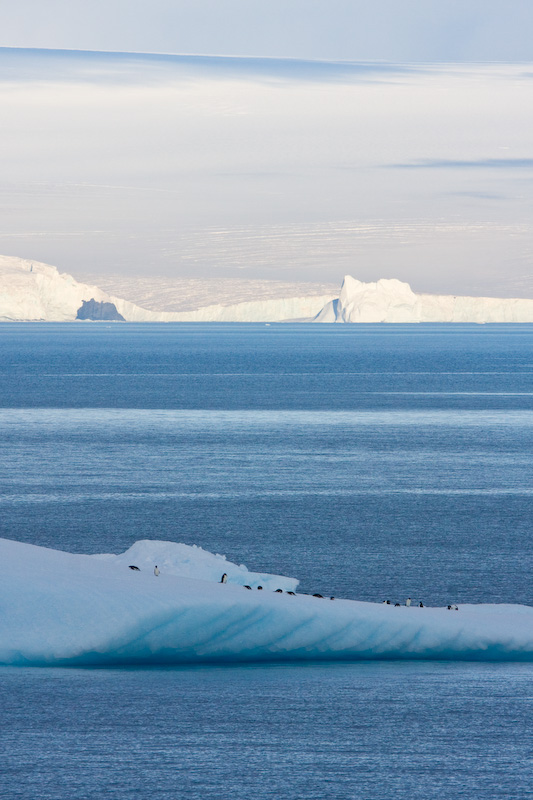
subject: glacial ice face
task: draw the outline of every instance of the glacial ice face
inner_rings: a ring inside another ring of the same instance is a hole
[[[15,665],[98,665],[288,660],[401,658],[408,659],[516,660],[533,661],[533,608],[513,605],[461,606],[458,612],[440,608],[396,607],[380,604],[275,592],[271,590],[245,589],[240,583],[242,569],[202,550],[163,542],[140,542],[120,557],[76,555],[0,539],[0,663]],[[221,562],[232,580],[225,584],[205,579],[205,575],[218,575]],[[184,570],[184,563],[195,577],[186,577],[171,570]],[[154,576],[154,557],[162,572]],[[137,560],[140,572],[127,568]]]
[[[306,318],[311,320],[330,299],[332,295],[293,297],[264,300],[255,300],[229,305],[214,304],[205,306],[194,311],[173,312],[151,311],[102,291],[98,287],[77,282],[71,275],[59,273],[55,267],[38,262],[12,257],[0,256],[0,321],[40,320],[45,321],[74,321],[84,301],[94,300],[99,303],[112,303],[123,318],[131,322],[232,322],[277,321]]]
[[[533,322],[533,300],[429,295],[416,295],[407,283],[394,279],[381,279],[376,282],[364,283],[350,276],[345,276],[338,299],[330,295],[250,300],[229,305],[217,303],[203,306],[195,310],[170,312],[149,310],[107,293],[95,286],[79,283],[66,273],[60,274],[55,267],[14,257],[0,256],[0,321],[27,320],[74,321],[82,303],[92,298],[98,303],[112,303],[124,320],[132,322],[275,322],[292,320],[339,323],[373,323],[458,322],[466,323]]]
[[[394,279],[382,279],[374,283],[364,283],[349,276],[345,276],[338,299],[329,301],[315,318],[314,322],[363,323],[404,323],[437,322],[474,323],[533,322],[533,300],[415,294],[407,283]]]

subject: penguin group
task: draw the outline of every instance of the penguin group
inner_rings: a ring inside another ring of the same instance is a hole
[[[390,605],[396,607],[401,607],[401,603],[397,602],[392,604],[390,600],[383,600],[382,604]],[[449,604],[445,607],[449,610],[459,610],[457,604]],[[405,602],[405,607],[411,607],[413,601],[409,596]],[[425,604],[421,601],[414,605],[420,608],[425,608]]]
[[[382,604],[398,607],[402,607],[400,602],[393,603],[389,600],[383,600]],[[219,582],[222,584],[226,584],[228,580],[228,576],[227,573],[223,573]],[[453,610],[458,611],[459,609],[457,604],[448,604],[446,607],[447,610]],[[405,601],[405,607],[411,607],[413,602],[410,596]],[[156,564],[154,567],[154,576],[160,576],[160,569]],[[140,568],[135,565],[128,565],[128,568],[133,571],[140,571]],[[319,593],[315,593],[311,596],[324,600],[324,596]],[[286,590],[285,593],[291,596],[296,596],[295,591]],[[284,593],[283,589],[279,588],[273,591],[276,593]],[[424,603],[421,601],[417,605],[420,609],[425,607]],[[251,585],[245,585],[242,587],[248,590],[252,590]],[[258,585],[256,590],[263,590],[262,586]],[[335,600],[335,596],[332,596],[328,599]]]

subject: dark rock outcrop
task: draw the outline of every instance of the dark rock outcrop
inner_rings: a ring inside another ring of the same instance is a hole
[[[125,321],[124,317],[118,312],[115,304],[108,302],[98,302],[93,298],[88,301],[82,301],[82,306],[78,309],[76,319],[82,320],[111,321]]]

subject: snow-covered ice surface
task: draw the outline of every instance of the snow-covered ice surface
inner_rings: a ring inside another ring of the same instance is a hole
[[[222,574],[226,574],[228,583],[242,586],[249,585],[254,588],[260,585],[266,590],[281,588],[287,591],[297,589],[298,579],[274,575],[267,573],[256,573],[249,571],[245,565],[237,565],[228,561],[225,556],[208,552],[200,547],[165,541],[143,540],[135,543],[124,553],[118,555],[110,554],[102,554],[91,556],[121,567],[135,565],[141,570],[153,571],[155,564],[166,575],[170,575],[206,581],[220,582]]]
[[[295,297],[336,297],[338,293],[338,284],[330,283],[290,282],[277,280],[221,279],[214,280],[190,278],[171,278],[163,276],[139,276],[109,275],[94,273],[88,273],[77,277],[84,282],[96,285],[109,294],[123,298],[148,310],[173,312],[192,311],[217,303],[222,306],[233,306],[243,303],[256,302],[259,297],[263,301],[285,299]]]
[[[408,323],[431,322],[480,323],[492,323],[529,322],[533,321],[533,300],[516,298],[469,297],[446,295],[415,294],[407,283],[394,279],[382,279],[376,282],[364,283],[350,276],[345,276],[339,297],[329,302],[316,318],[316,322],[365,323]]]
[[[226,297],[223,303],[215,302],[192,311],[152,311],[103,291],[99,287],[78,282],[69,274],[59,272],[54,266],[14,257],[0,256],[0,321],[22,321],[26,320],[59,321],[75,320],[77,312],[84,300],[94,299],[99,302],[112,302],[126,321],[143,322],[172,322],[183,321],[220,322],[279,321],[314,317],[331,298],[331,294],[281,297],[251,300],[231,304]],[[216,299],[216,283],[212,295]]]
[[[15,257],[0,256],[0,321],[42,320],[47,321],[73,321],[83,301],[93,298],[98,302],[112,302],[127,322],[277,322],[293,320],[305,320],[328,323],[408,323],[431,322],[480,323],[516,323],[533,322],[533,299],[472,297],[416,294],[407,283],[394,279],[382,279],[376,282],[364,283],[350,276],[345,276],[338,299],[334,294],[317,294],[320,288],[327,289],[326,285],[276,283],[275,287],[268,287],[266,282],[249,282],[246,287],[230,280],[224,287],[214,283],[184,281],[165,283],[160,291],[147,289],[146,281],[136,282],[130,291],[123,282],[120,287],[124,293],[141,295],[153,308],[148,309],[104,291],[96,285],[80,283],[67,273],[59,273],[55,267]],[[157,310],[156,306],[188,307],[181,311]],[[190,311],[190,305],[204,302],[195,309]],[[297,296],[298,289],[310,293]]]
[[[442,608],[396,607],[388,605],[274,592],[272,586],[295,585],[291,579],[253,574],[203,550],[167,542],[138,542],[121,557],[78,555],[0,539],[0,663],[14,665],[97,665],[331,659],[432,659],[533,661],[533,608],[515,605],[464,605],[457,611]],[[245,576],[250,581],[265,580],[264,590],[242,588]],[[220,566],[229,574],[228,584],[219,584]],[[155,557],[162,573],[156,577],[153,571]],[[141,568],[138,572],[128,569],[130,562]]]

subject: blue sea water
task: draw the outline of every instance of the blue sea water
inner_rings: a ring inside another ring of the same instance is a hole
[[[120,552],[142,537],[196,543],[253,569],[299,577],[302,589],[366,600],[415,598],[433,606],[453,602],[519,602],[531,605],[533,490],[533,326],[402,326],[0,324],[0,536],[76,552]],[[533,745],[530,730],[533,671],[528,665],[412,664],[410,663],[127,670],[0,670],[2,798],[203,798],[240,796],[298,798],[525,798],[533,795]]]

